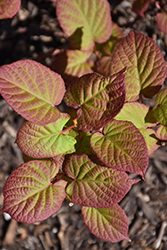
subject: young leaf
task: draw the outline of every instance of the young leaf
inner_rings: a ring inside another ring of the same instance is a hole
[[[165,12],[160,12],[162,13],[157,13],[156,16],[157,28],[163,32],[167,34],[167,13]]]
[[[125,73],[126,95],[127,101],[134,101],[138,99],[140,91],[146,97],[151,97],[155,95],[160,89],[163,83],[166,76],[166,64],[163,56],[160,50],[154,41],[150,38],[142,34],[135,31],[131,31],[128,36],[123,39],[121,43],[117,46],[112,56],[111,61],[111,69],[110,74],[113,74],[119,71],[127,65],[127,69]]]
[[[65,101],[67,105],[75,108],[78,107],[77,114],[78,119],[77,121],[79,130],[85,131],[97,130],[102,127],[106,125],[110,120],[114,118],[116,114],[120,111],[124,103],[125,99],[125,93],[124,74],[125,68],[118,73],[106,78],[96,73],[88,74],[83,76],[76,81],[68,87],[65,97]]]
[[[156,120],[163,125],[167,126],[167,89],[164,89],[160,91],[157,96],[156,99],[157,106],[153,108],[153,114]]]
[[[9,213],[12,218],[20,222],[27,223],[33,223],[41,221],[46,219],[58,211],[66,195],[65,192],[66,181],[62,180],[52,184],[52,180],[58,172],[59,168],[55,163],[49,160],[41,161],[35,160],[23,164],[13,171],[7,180],[3,190],[4,198],[4,204],[1,210],[3,212]]]
[[[6,65],[0,67],[0,93],[6,101],[12,108],[26,119],[36,124],[41,125],[45,125],[55,121],[60,117],[60,112],[54,106],[59,104],[61,102],[65,92],[65,86],[61,76],[44,66],[37,62],[30,60],[22,60]]]
[[[92,234],[101,239],[106,241],[117,242],[123,240],[128,240],[129,242],[129,237],[127,236],[128,230],[128,219],[125,213],[121,208],[121,207],[117,204],[110,208],[100,208],[82,207],[82,213],[84,221],[84,222],[89,229]]]
[[[74,180],[66,187],[66,193],[73,203],[76,203],[85,206],[97,208],[101,207],[104,208],[108,208],[119,202],[125,195],[130,189],[132,184],[138,182],[138,180],[131,180],[126,173],[111,169],[104,166],[99,166],[90,160],[87,155],[73,155],[66,159],[64,165],[64,170],[66,174],[69,178]]]
[[[157,138],[159,138],[161,140],[166,140],[167,142],[167,126],[165,126],[161,125],[157,130],[156,133]]]
[[[144,13],[148,8],[149,4],[150,6],[151,0],[143,0],[145,1],[141,0],[134,0],[132,6],[132,10],[137,14],[142,17],[144,17]]]
[[[148,107],[146,105],[136,102],[131,102],[129,103],[125,103],[119,114],[115,117],[115,120],[129,121],[133,123],[139,130],[143,136],[145,140],[147,147],[148,151],[148,155],[150,155],[159,147],[157,138],[156,138],[154,130],[147,127],[152,127],[156,126],[156,122],[154,118],[152,117]]]
[[[131,122],[123,121],[118,121],[114,120],[104,127],[102,133],[98,132],[94,133],[91,138],[91,145],[97,156],[106,166],[122,171],[127,171],[133,173],[140,174],[143,178],[146,169],[148,165],[148,154],[146,145],[145,141],[143,137],[139,131]]]
[[[111,56],[104,56],[102,57],[98,60],[97,65],[96,71],[100,74],[107,77],[110,76],[110,70],[111,60]]]
[[[68,121],[71,118],[66,114],[62,113],[60,118],[54,123],[50,123],[50,124],[44,126],[40,126],[29,122],[24,123],[22,127],[20,129],[17,136],[16,142],[22,151],[27,155],[34,158],[46,158],[53,157],[57,155],[62,154],[69,150],[73,147],[76,142],[76,140],[70,134],[70,130],[65,130],[64,132],[62,131],[64,126]],[[77,135],[75,132],[75,136]]]
[[[1,0],[0,3],[0,19],[11,18],[19,11],[21,4],[21,0]]]
[[[67,50],[60,53],[53,62],[51,66],[51,69],[58,73],[62,75],[63,78],[66,83],[69,83],[73,81],[79,77],[85,74],[93,72],[90,66],[86,61],[90,56],[92,53],[91,51],[87,51],[71,50]]]
[[[136,102],[132,102],[128,103],[125,103],[123,107],[119,113],[114,119],[116,120],[129,121],[133,123],[138,129],[142,128],[153,127],[156,125],[156,122],[154,118],[150,116],[148,116],[149,114],[149,107],[143,104]]]
[[[84,1],[76,0],[64,0],[58,1],[56,0],[56,14],[61,27],[64,31],[67,36],[71,46],[73,49],[90,50],[94,45],[94,41],[101,43],[107,41],[111,34],[112,26],[109,3],[105,0]]]

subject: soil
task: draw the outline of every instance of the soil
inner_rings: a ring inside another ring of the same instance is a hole
[[[148,168],[146,172],[145,181],[142,180],[133,186],[129,193],[125,197],[120,204],[128,216],[129,222],[129,236],[132,242],[123,241],[116,243],[106,242],[99,239],[92,235],[84,224],[81,213],[81,207],[65,201],[58,212],[45,221],[30,225],[17,222],[5,214],[0,213],[0,249],[7,250],[86,250],[140,250],[138,249],[150,250],[154,249],[163,250],[167,250],[167,146],[164,145],[151,155]],[[50,54],[57,48],[66,46],[66,37],[59,26],[55,14],[55,3],[45,0],[23,0],[21,9],[17,15],[12,19],[0,20],[0,65],[11,63],[17,60],[30,58],[49,66],[53,59]],[[23,122],[23,118],[14,112],[6,103],[0,96],[0,205],[4,204],[2,190],[6,179],[15,168],[16,168],[23,162],[22,155],[15,142],[17,132]],[[156,28],[155,17],[157,9],[151,4],[144,18],[138,18],[131,8],[132,0],[116,1],[110,0],[113,21],[117,22],[123,29],[126,35],[131,30],[136,30],[145,34],[154,39],[164,55],[167,59],[167,35],[165,35]],[[155,100],[150,100],[150,104]]]

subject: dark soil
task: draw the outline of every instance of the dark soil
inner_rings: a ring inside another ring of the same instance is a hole
[[[29,225],[17,222],[11,219],[4,214],[0,212],[0,249],[7,250],[86,250],[137,250],[141,249],[148,250],[156,249],[163,250],[167,250],[167,145],[156,150],[150,158],[149,166],[147,170],[145,179],[134,185],[128,195],[124,198],[120,204],[127,214],[129,221],[129,236],[132,242],[123,241],[116,243],[106,242],[99,239],[92,235],[84,224],[82,218],[80,206],[65,201],[58,213],[43,222]],[[23,0],[21,9],[17,15],[12,19],[0,20],[0,65],[10,63],[20,59],[30,58],[49,66],[53,60],[51,54],[56,48],[66,46],[66,37],[59,27],[55,14],[55,3],[45,0]],[[23,118],[16,114],[6,103],[1,97],[0,100],[0,205],[4,204],[2,190],[6,179],[15,168],[16,168],[23,162],[22,155],[16,144],[14,144],[17,132],[23,121]],[[131,0],[125,1],[114,1],[110,0],[113,21],[117,22],[123,29],[126,35],[133,29],[143,33],[154,39],[166,58],[167,54],[167,35],[165,35],[156,28],[155,19],[156,10],[153,4],[151,5],[144,18],[137,18],[135,13],[131,9]],[[150,106],[152,101],[150,99]]]

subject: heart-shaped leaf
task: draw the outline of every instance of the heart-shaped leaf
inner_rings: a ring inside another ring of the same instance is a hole
[[[123,240],[128,240],[129,242],[129,237],[127,236],[128,230],[128,219],[125,213],[121,208],[121,207],[117,204],[110,208],[100,208],[82,207],[82,213],[84,221],[84,222],[89,229],[92,234],[101,239],[106,241],[117,242]]]
[[[124,103],[125,99],[124,72],[125,68],[118,73],[107,78],[95,73],[85,75],[80,78],[68,87],[65,97],[65,101],[67,105],[75,108],[79,107],[77,111],[78,123],[78,128],[84,132],[93,130],[97,130],[102,127],[106,125],[110,120],[112,120],[121,109]]]
[[[94,47],[94,41],[101,43],[107,41],[111,34],[112,26],[111,18],[110,9],[109,3],[105,0],[82,1],[78,0],[62,0],[60,1],[56,1],[56,14],[61,27],[64,31],[68,38],[71,46],[74,49],[88,50]]]
[[[71,137],[70,130],[66,130],[63,132],[62,130],[64,126],[68,121],[71,118],[66,114],[62,113],[60,118],[54,123],[50,123],[50,124],[44,126],[40,126],[29,122],[24,123],[22,127],[20,129],[18,133],[16,142],[22,151],[27,155],[34,158],[46,158],[53,157],[57,155],[62,154],[68,151],[73,147],[76,142],[76,141],[72,135]],[[75,136],[77,135],[75,132]]]
[[[62,100],[65,92],[65,86],[61,76],[41,64],[31,60],[21,60],[8,65],[0,66],[0,93],[6,101],[16,112],[20,114],[26,119],[36,124],[41,125],[45,125],[55,121],[60,117],[60,112],[54,106],[59,104]]]
[[[1,0],[0,3],[0,19],[8,18],[12,18],[19,10],[21,5],[21,0]]]
[[[52,181],[58,172],[59,168],[55,163],[49,160],[41,161],[35,160],[23,164],[13,171],[7,180],[3,190],[4,198],[4,204],[1,210],[3,212],[9,213],[12,218],[20,222],[27,223],[33,223],[41,221],[46,219],[59,210],[64,199],[66,195],[65,192],[66,181],[61,180],[53,184],[52,185]]]
[[[57,55],[56,59],[53,62],[51,66],[51,69],[58,73],[62,75],[63,78],[66,83],[67,84],[72,82],[79,77],[85,74],[93,72],[90,66],[87,62],[87,60],[90,56],[92,53],[91,51],[87,51],[71,50],[66,50]]]
[[[153,108],[153,114],[156,120],[163,125],[167,126],[167,89],[164,89],[160,91],[157,96],[156,99],[157,106]]]
[[[158,29],[167,34],[167,13],[163,11],[164,12],[158,13],[156,15],[156,20]]]
[[[147,147],[148,151],[148,155],[150,155],[159,147],[157,138],[156,138],[154,129],[149,128],[156,126],[156,122],[151,113],[148,106],[145,105],[137,102],[131,102],[129,103],[125,103],[119,114],[115,117],[115,120],[129,121],[133,123],[139,130],[143,136],[145,140]]]
[[[144,179],[144,174],[146,169],[148,165],[148,154],[146,145],[145,141],[143,137],[139,131],[131,122],[123,121],[116,121],[114,120],[107,125],[106,125],[101,133],[97,132],[92,135],[91,140],[91,145],[97,156],[106,166],[122,171],[127,171],[133,173],[140,174]]]
[[[166,64],[162,53],[154,41],[149,37],[135,31],[131,31],[128,36],[123,39],[121,43],[117,46],[112,56],[111,61],[111,69],[110,73],[111,75],[121,70],[122,68],[127,67],[125,74],[126,93],[126,97],[127,101],[134,101],[138,99],[140,91],[146,97],[151,97],[155,95],[160,89],[166,77]]]
[[[65,160],[64,166],[64,170],[66,174],[69,178],[74,180],[66,187],[66,192],[68,196],[73,201],[71,202],[79,204],[85,206],[99,208],[99,207],[106,208],[110,207],[119,202],[125,195],[130,189],[132,184],[138,182],[138,180],[131,180],[126,173],[111,169],[104,166],[99,166],[90,160],[87,155],[73,155]]]

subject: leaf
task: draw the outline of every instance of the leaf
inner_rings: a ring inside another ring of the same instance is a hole
[[[36,124],[41,125],[45,125],[56,121],[60,116],[60,112],[54,106],[59,104],[61,102],[65,92],[65,88],[64,83],[60,75],[52,71],[48,68],[34,61],[30,60],[22,60],[6,65],[0,67],[0,93],[6,101],[12,108],[26,119]]]
[[[155,120],[151,117],[149,111],[149,107],[143,104],[136,102],[131,102],[129,103],[125,103],[119,114],[115,117],[115,120],[129,121],[133,123],[136,127],[140,129],[141,128],[145,128],[155,126],[156,124]]]
[[[156,16],[157,28],[163,32],[167,34],[167,13],[163,11],[164,12],[158,13],[156,13]]]
[[[139,131],[131,122],[123,121],[118,121],[114,120],[107,125],[106,125],[101,133],[97,132],[92,135],[91,140],[91,145],[98,158],[107,166],[121,171],[127,171],[133,173],[140,174],[144,179],[144,174],[146,169],[148,165],[148,154],[146,145],[145,141],[143,137]]]
[[[151,0],[134,0],[132,6],[132,10],[137,14],[142,17],[144,17],[144,13],[148,8],[151,2]]]
[[[0,19],[11,18],[19,11],[21,4],[21,0],[1,0],[0,3]]]
[[[156,120],[160,123],[165,126],[167,126],[167,89],[164,89],[160,91],[157,95],[156,100],[157,106],[153,108],[153,114]]]
[[[162,53],[154,41],[150,38],[142,34],[135,31],[131,31],[128,36],[123,39],[121,43],[117,46],[112,56],[111,61],[111,69],[110,73],[111,75],[119,71],[126,66],[127,68],[125,73],[126,95],[126,101],[134,101],[138,99],[140,91],[144,96],[149,98],[155,95],[160,89],[163,83],[166,76],[166,64]]]
[[[110,208],[96,208],[82,207],[82,213],[84,221],[84,222],[89,229],[92,234],[101,239],[106,241],[117,242],[123,240],[128,240],[129,242],[129,237],[127,236],[128,230],[128,219],[125,213],[121,208],[121,207],[117,204]]]
[[[44,126],[40,126],[29,122],[24,123],[22,127],[20,129],[17,136],[16,142],[22,151],[29,156],[35,158],[46,158],[53,157],[57,155],[62,154],[69,150],[73,147],[76,142],[76,141],[69,133],[71,132],[68,130],[62,131],[64,126],[70,118],[67,114],[62,113],[60,118],[54,123],[50,123],[50,124]]]
[[[148,106],[145,105],[137,102],[133,102],[129,103],[125,103],[119,114],[115,117],[115,120],[129,121],[133,123],[139,130],[143,136],[145,140],[147,147],[148,151],[148,155],[150,155],[159,147],[157,137],[156,139],[155,133],[153,129],[150,129],[150,127],[155,127],[156,125],[156,123],[151,114]]]
[[[124,103],[125,97],[124,74],[125,68],[118,73],[107,78],[95,73],[85,75],[80,78],[75,82],[68,87],[65,97],[65,101],[67,105],[75,108],[79,107],[77,111],[78,122],[78,126],[79,130],[86,132],[87,131],[97,130],[102,127],[110,121],[121,109]]]
[[[146,143],[148,152],[148,156],[149,156],[156,150],[160,147],[158,139],[157,139],[155,131],[152,129],[147,128],[147,129],[142,128],[138,130],[140,131],[140,132],[144,138]]]
[[[113,52],[117,45],[121,42],[122,38],[126,37],[125,36],[122,28],[120,28],[117,24],[117,23],[112,22],[112,32],[111,36],[108,41],[103,44],[103,51],[107,54],[105,55],[109,55],[109,56],[113,54]]]
[[[165,126],[161,125],[161,127],[160,125],[156,132],[157,139],[158,138],[161,140],[167,140],[167,126]]]
[[[90,50],[94,45],[94,41],[101,43],[107,41],[111,34],[112,26],[111,18],[110,9],[109,3],[105,0],[84,1],[76,0],[63,0],[59,1],[56,1],[56,12],[57,18],[61,27],[67,36],[70,43],[70,45],[73,49]]]
[[[61,180],[52,185],[52,180],[58,172],[59,168],[55,163],[49,160],[43,161],[34,160],[23,164],[13,171],[11,175],[9,176],[3,189],[4,200],[4,204],[1,210],[3,212],[9,213],[12,218],[20,222],[27,223],[33,223],[41,221],[46,219],[59,210],[64,199],[66,195],[65,192],[66,181]]]
[[[132,184],[138,182],[138,180],[131,180],[126,173],[111,169],[104,166],[99,166],[90,160],[87,155],[72,155],[65,161],[64,166],[64,170],[66,174],[69,178],[74,180],[66,187],[66,193],[73,203],[80,204],[81,206],[85,206],[98,208],[100,207],[104,208],[108,208],[119,202],[125,195],[130,189]]]
[[[51,69],[60,74],[61,74],[64,80],[67,84],[74,81],[74,80],[83,75],[92,72],[92,70],[90,66],[87,61],[87,59],[91,56],[92,52],[90,51],[85,51],[85,52],[77,50],[67,50],[60,53],[53,62],[51,66]]]

